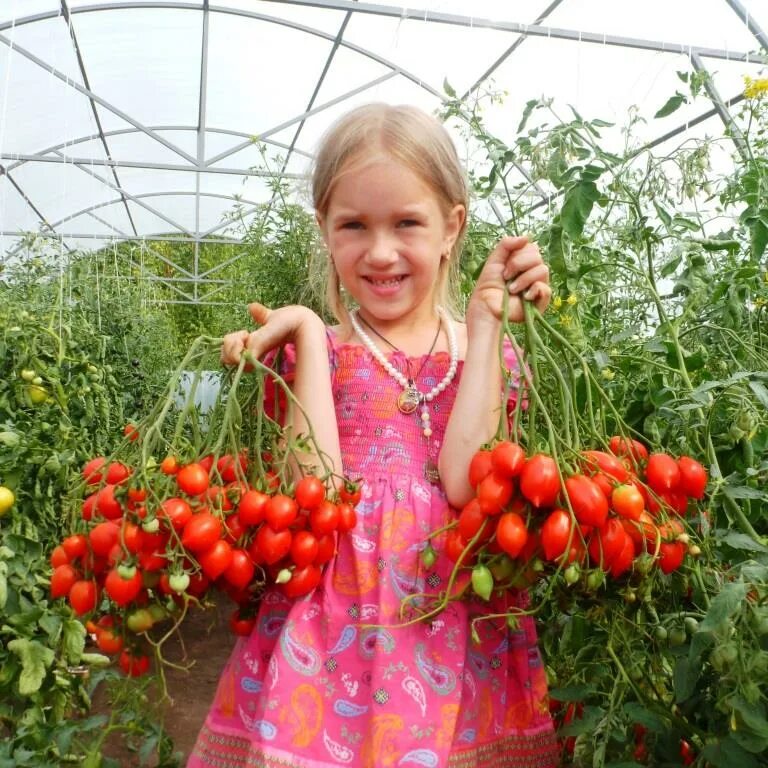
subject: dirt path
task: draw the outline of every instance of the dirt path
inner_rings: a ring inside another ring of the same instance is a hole
[[[183,649],[181,643],[171,640],[166,646],[168,659],[186,664],[194,661],[194,666],[188,671],[168,669],[166,674],[168,690],[172,703],[162,707],[164,728],[173,741],[175,751],[182,754],[180,766],[184,766],[212,701],[220,673],[230,654],[235,638],[228,628],[228,618],[234,606],[222,596],[215,607],[205,611],[195,611],[185,618],[182,628]],[[104,755],[117,760],[122,768],[135,768],[141,765],[135,754],[119,743],[112,742],[105,746]],[[106,711],[108,707],[104,695],[94,697],[93,714]]]

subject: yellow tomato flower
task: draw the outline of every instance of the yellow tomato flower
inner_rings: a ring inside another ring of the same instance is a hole
[[[554,310],[560,310],[563,304],[563,300],[560,296],[556,296],[553,300],[553,306]]]
[[[568,297],[566,301],[569,306],[573,306],[577,304],[578,300],[578,295],[573,293],[568,296]]]
[[[614,371],[606,367],[601,370],[601,376],[604,380],[608,381],[612,381],[615,377]]]
[[[759,78],[754,80],[748,76],[744,76],[744,81],[745,85],[744,90],[744,97],[750,99],[759,99],[768,92],[768,78]]]

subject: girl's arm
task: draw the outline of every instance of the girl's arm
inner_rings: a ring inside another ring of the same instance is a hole
[[[249,313],[260,326],[255,332],[239,331],[225,335],[220,358],[225,365],[236,365],[246,349],[258,359],[271,350],[287,343],[295,345],[296,364],[292,390],[305,412],[293,408],[293,422],[285,426],[289,436],[307,434],[311,425],[317,445],[321,447],[326,462],[334,473],[341,474],[341,456],[332,390],[325,325],[318,315],[306,307],[293,305],[271,310],[258,303],[249,304]],[[322,467],[316,454],[298,457],[302,463],[313,464]]]
[[[551,294],[548,269],[543,262],[537,246],[523,237],[507,237],[502,239],[490,255],[479,277],[469,302],[466,316],[467,330],[467,351],[455,402],[449,418],[439,459],[439,471],[448,500],[452,506],[460,508],[472,498],[474,491],[467,479],[469,463],[474,453],[495,435],[501,414],[506,418],[506,406],[502,403],[503,383],[499,350],[504,292],[508,291],[508,319],[512,322],[524,321],[523,300],[531,300],[541,312],[548,305]]]

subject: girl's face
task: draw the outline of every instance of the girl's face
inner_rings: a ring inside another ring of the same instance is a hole
[[[378,159],[350,170],[339,177],[332,190],[326,215],[317,217],[325,242],[344,288],[359,304],[363,312],[383,325],[393,326],[403,322],[413,323],[432,318],[438,273],[443,258],[447,259],[464,222],[465,210],[459,203],[446,216],[434,192],[412,170],[382,154]]]

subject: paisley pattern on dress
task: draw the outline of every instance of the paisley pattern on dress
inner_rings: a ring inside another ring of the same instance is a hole
[[[420,561],[427,533],[447,525],[454,517],[441,487],[425,480],[424,464],[437,455],[460,375],[430,405],[432,446],[423,437],[419,414],[403,415],[395,405],[400,389],[363,347],[339,345],[329,331],[329,357],[345,475],[364,478],[355,530],[339,539],[337,556],[327,567],[320,586],[303,600],[289,601],[275,588],[264,595],[253,635],[239,640],[220,679],[217,695],[186,766],[192,768],[555,768],[559,755],[548,708],[546,678],[531,617],[522,618],[518,632],[483,621],[479,645],[470,639],[469,620],[484,607],[466,601],[452,602],[430,622],[405,623],[400,601],[409,597],[409,609],[427,592],[436,594],[447,587],[452,565],[442,554],[429,570]],[[446,352],[410,360],[411,371],[423,367],[418,386],[442,379],[449,362]],[[287,347],[283,372],[290,378],[294,357],[292,348]],[[402,371],[409,363],[400,352],[389,358]],[[517,367],[510,347],[506,365],[513,371]],[[453,589],[465,587],[469,575],[462,575]],[[442,534],[432,542],[439,550]]]

